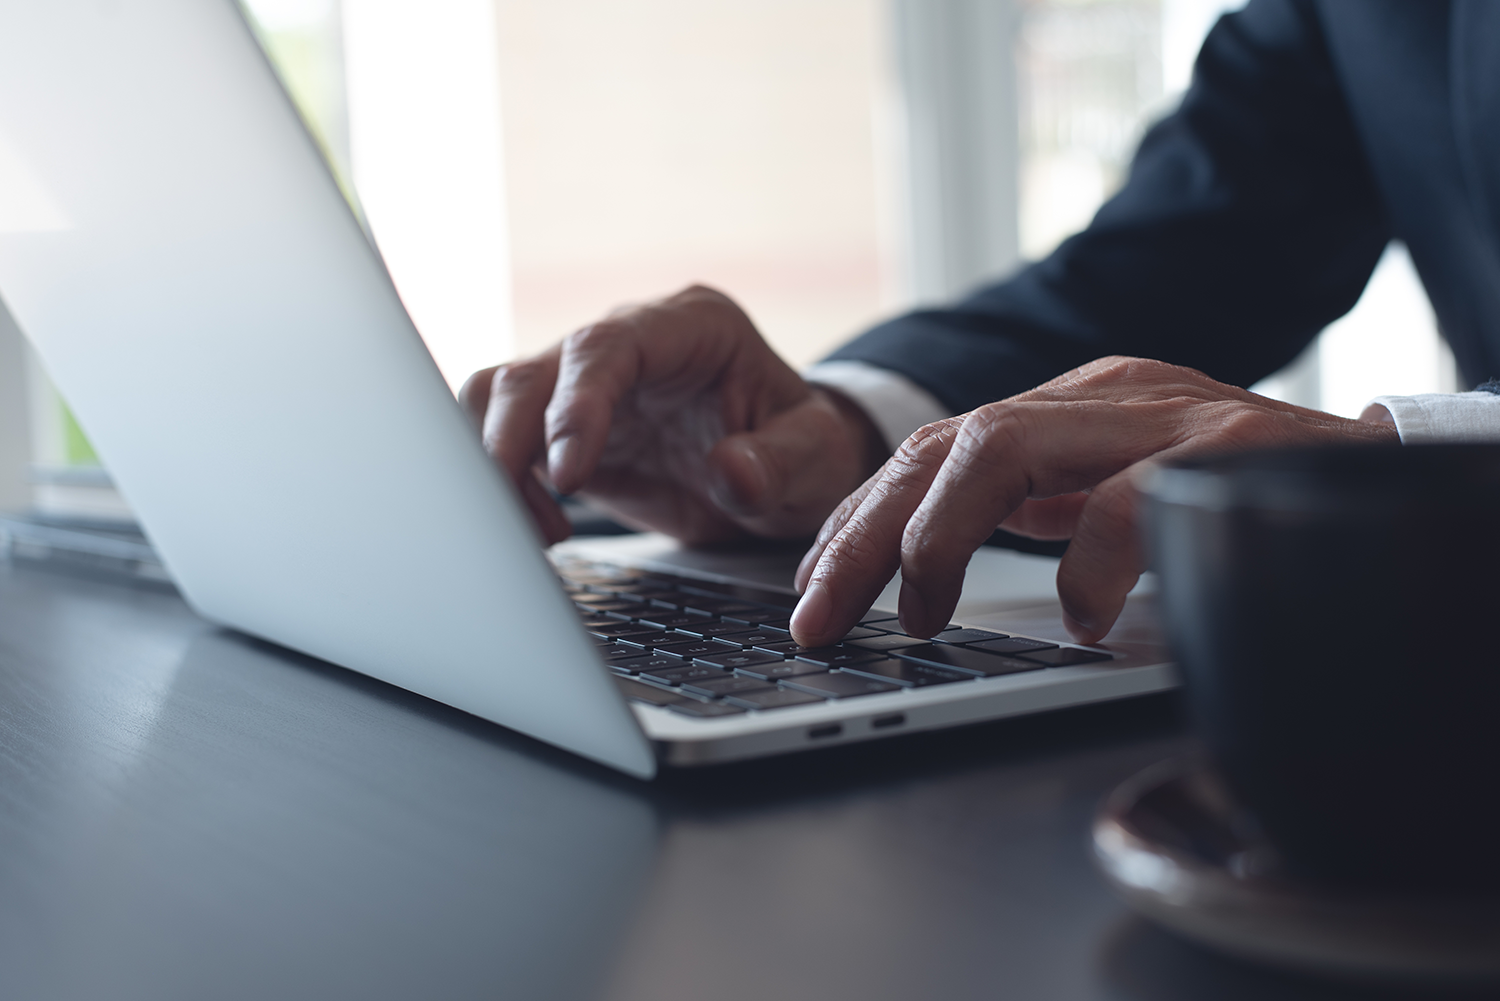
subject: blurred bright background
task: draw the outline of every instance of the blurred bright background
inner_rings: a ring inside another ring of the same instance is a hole
[[[741,299],[779,352],[803,366],[895,309],[947,299],[1045,253],[1086,222],[1123,180],[1133,150],[1149,121],[1171,109],[1187,85],[1200,39],[1228,4],[1215,0],[380,0],[246,0],[263,42],[352,199],[356,195],[411,315],[452,386],[477,367],[536,352],[622,303],[660,296],[693,281],[714,284]],[[1353,417],[1374,394],[1452,390],[1456,377],[1405,251],[1393,245],[1356,311],[1329,329],[1292,368],[1257,387],[1269,394]],[[83,437],[33,361],[28,363],[30,500],[42,509],[125,516]],[[20,487],[0,498],[14,510]]]

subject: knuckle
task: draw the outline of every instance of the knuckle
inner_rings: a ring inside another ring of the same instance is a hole
[[[1105,377],[1125,377],[1160,364],[1151,360],[1127,355],[1109,355],[1096,360],[1086,367],[1095,374]]]
[[[851,522],[830,541],[819,564],[815,579],[820,579],[837,570],[850,571],[861,574],[873,574],[878,570],[882,562],[881,552],[870,532],[862,530],[863,526]]]
[[[564,344],[565,352],[571,354],[591,354],[606,350],[628,335],[630,327],[620,317],[610,317],[575,331],[566,338]]]
[[[1154,359],[1123,355],[1111,355],[1096,359],[1060,377],[1055,383],[1078,389],[1080,384],[1111,387],[1130,386],[1144,389],[1162,384],[1178,384],[1198,385],[1209,379],[1197,370]]]
[[[825,522],[817,541],[821,544],[827,544],[848,521],[864,498],[857,493],[844,498]]]
[[[1087,511],[1090,533],[1118,545],[1128,545],[1134,538],[1137,513],[1135,491],[1123,486],[1095,491],[1087,505]]]
[[[998,434],[1009,435],[1020,429],[1018,426],[1024,419],[1023,415],[1027,409],[1024,404],[1016,404],[1002,401],[985,405],[972,412],[961,433],[960,440],[986,440]]]
[[[952,548],[942,542],[942,533],[934,533],[925,520],[913,519],[904,530],[901,547],[903,574],[913,580],[929,580],[949,572],[957,555]]]
[[[1059,377],[1058,382],[1068,384],[1084,381],[1107,382],[1114,382],[1127,379],[1144,364],[1150,364],[1149,360],[1123,355],[1109,355],[1092,360]]]
[[[703,283],[695,282],[686,286],[670,298],[690,302],[709,302],[720,305],[731,302],[730,297],[718,289]]]
[[[510,394],[518,394],[533,386],[543,374],[543,366],[538,360],[531,359],[500,365],[494,372],[492,383],[492,392]]]
[[[1000,402],[986,405],[973,412],[955,442],[953,450],[957,459],[967,466],[983,466],[997,464],[1006,456],[1014,456],[1022,453],[1034,429],[1038,416],[1036,409],[1023,403]]]
[[[1280,437],[1280,420],[1275,412],[1260,407],[1234,403],[1227,403],[1214,406],[1217,418],[1216,436],[1225,444],[1235,448],[1266,444],[1274,441]]]
[[[948,453],[952,441],[966,421],[955,418],[950,418],[921,427],[906,439],[897,449],[887,464],[888,472],[898,475],[908,474],[928,469],[941,463]]]

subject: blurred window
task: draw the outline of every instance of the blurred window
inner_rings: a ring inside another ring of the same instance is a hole
[[[888,90],[883,4],[877,0],[630,0],[500,0],[496,3],[509,199],[516,351],[530,354],[622,303],[658,296],[697,280],[728,290],[744,304],[778,349],[795,363],[811,362],[895,305],[886,153],[877,140],[877,115]]]
[[[354,190],[409,311],[451,386],[482,365],[536,352],[622,303],[658,296],[695,281],[718,285],[743,302],[777,349],[795,364],[808,364],[868,324],[920,298],[945,297],[1022,259],[1038,259],[1079,228],[1120,185],[1144,129],[1179,100],[1203,36],[1231,0],[492,0],[243,0],[270,55],[351,199]],[[1454,367],[1404,249],[1393,244],[1356,310],[1333,326],[1292,367],[1256,387],[1272,395],[1351,416],[1374,394],[1452,390]],[[90,465],[93,452],[40,373],[32,374],[33,463],[47,469]]]
[[[1086,225],[1100,204],[1124,182],[1133,151],[1149,122],[1172,109],[1191,80],[1192,65],[1204,36],[1221,13],[1242,6],[1242,0],[1021,0],[1017,58],[1020,105],[1020,246],[1024,258],[1040,259],[1068,235]],[[1452,355],[1438,334],[1434,316],[1405,248],[1394,242],[1380,262],[1365,293],[1352,312],[1329,327],[1295,363],[1253,389],[1292,402],[1354,418],[1374,395],[1454,391],[1458,381]]]
[[[1099,205],[1124,182],[1132,156],[1146,125],[1168,107],[1162,60],[1163,19],[1158,0],[1021,0],[1017,50],[1020,138],[1020,247],[1023,257],[1034,261],[1046,256],[1063,239],[1086,226]]]

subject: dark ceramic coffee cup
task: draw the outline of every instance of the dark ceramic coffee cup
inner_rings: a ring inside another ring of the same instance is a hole
[[[1449,893],[1500,891],[1500,446],[1455,445],[1288,450],[1225,456],[1161,467],[1144,480],[1146,534],[1153,567],[1160,573],[1162,607],[1195,725],[1238,800],[1257,818],[1293,876],[1358,887]]]

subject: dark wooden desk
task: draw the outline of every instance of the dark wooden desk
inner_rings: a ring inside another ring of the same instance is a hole
[[[713,771],[675,774],[643,786],[448,708],[366,678],[214,628],[195,617],[174,594],[0,562],[0,997],[11,999],[533,998],[690,999],[1107,999],[1161,1001],[1359,997],[1366,992],[1282,977],[1200,953],[1135,920],[1108,893],[1086,858],[1087,823],[1099,797],[1130,772],[1187,746],[1171,698],[1160,697]]]

